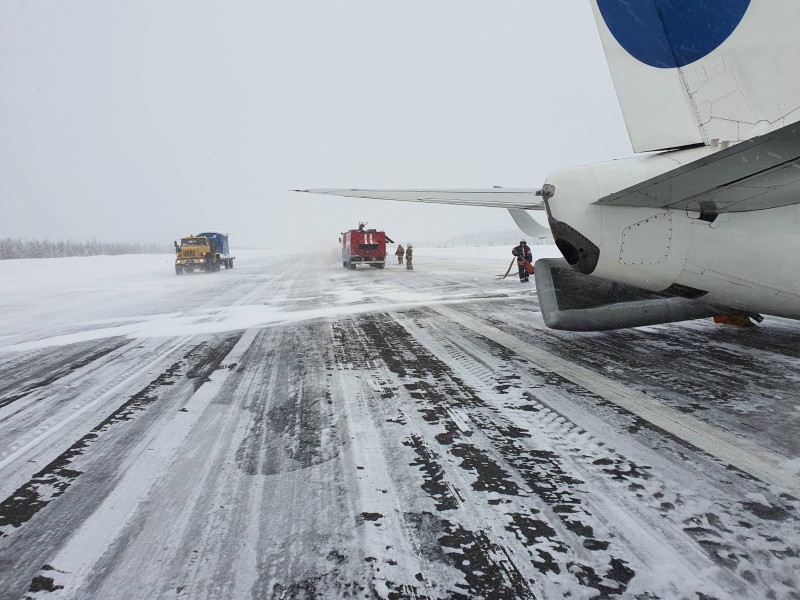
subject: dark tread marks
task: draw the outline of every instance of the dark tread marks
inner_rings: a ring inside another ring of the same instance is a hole
[[[6,388],[5,392],[0,398],[0,408],[4,407],[21,398],[35,391],[46,387],[75,371],[100,359],[127,344],[129,340],[115,338],[102,344],[98,351],[93,344],[91,349],[67,355],[69,357],[58,360],[55,365],[46,361],[45,368],[41,369],[40,374],[33,376],[27,375],[23,376],[26,381],[34,380],[21,389]]]
[[[51,502],[64,494],[67,490],[83,472],[72,468],[73,463],[107,432],[117,425],[134,419],[137,414],[145,410],[160,397],[160,388],[176,383],[188,360],[190,369],[206,378],[220,363],[206,358],[209,354],[205,349],[208,345],[205,342],[196,346],[184,355],[183,359],[174,363],[142,389],[131,397],[91,430],[38,472],[27,482],[0,503],[0,538],[7,537],[13,528],[18,528],[30,520]],[[238,339],[240,335],[225,338],[220,346],[227,349],[223,358]]]

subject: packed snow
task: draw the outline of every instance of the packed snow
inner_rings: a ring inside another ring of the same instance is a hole
[[[697,423],[695,436],[720,430],[782,458],[779,467],[789,483],[800,477],[798,323],[769,318],[756,331],[743,331],[703,321],[614,332],[579,334],[547,330],[540,319],[534,286],[503,275],[512,259],[509,247],[416,249],[413,272],[390,257],[386,269],[344,270],[337,254],[281,255],[255,250],[238,251],[234,269],[176,277],[170,255],[0,261],[0,313],[0,598],[251,598],[454,598],[788,598],[800,595],[800,501],[780,485],[758,479],[608,401],[615,385],[626,387]],[[567,366],[551,370],[519,352],[520,343]],[[532,246],[536,258],[558,255],[553,246]],[[474,322],[514,340],[480,334]],[[609,391],[584,383],[593,371]]]

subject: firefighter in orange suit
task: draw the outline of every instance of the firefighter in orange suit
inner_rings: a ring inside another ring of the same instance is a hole
[[[398,244],[395,254],[397,257],[399,266],[400,265],[402,265],[404,260],[405,250],[401,244]]]

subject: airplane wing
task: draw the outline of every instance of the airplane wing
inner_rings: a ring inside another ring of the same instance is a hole
[[[294,191],[347,197],[459,205],[528,210],[544,210],[541,194],[541,190],[522,188],[457,189],[451,190],[436,189],[420,190],[409,190],[389,189],[385,190],[369,189],[343,189],[318,188]]]
[[[693,210],[711,214],[760,210],[800,203],[800,123],[793,123],[770,133],[744,141],[698,160],[600,199],[594,203],[609,206],[631,206]]]

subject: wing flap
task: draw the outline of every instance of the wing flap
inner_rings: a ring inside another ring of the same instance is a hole
[[[800,125],[794,123],[770,133],[741,143],[600,199],[595,204],[610,206],[632,206],[691,210],[709,213],[741,212],[768,209],[800,203]]]
[[[346,197],[401,201],[458,205],[528,210],[544,210],[540,190],[524,188],[455,189],[451,190],[437,189],[403,190],[399,189],[344,189],[318,188],[293,191]]]

